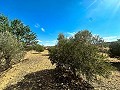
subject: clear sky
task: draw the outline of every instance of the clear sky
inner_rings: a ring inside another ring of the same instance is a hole
[[[99,35],[105,39],[105,41],[113,41],[119,38],[120,38],[120,0],[0,0],[0,13],[4,14],[5,16],[9,17],[10,20],[17,19],[15,18],[19,19],[25,23],[23,24],[29,25],[32,31],[36,33],[38,37],[39,43],[45,45],[54,45],[56,42],[57,37],[59,33],[63,33],[64,34],[68,37],[72,35],[78,31],[86,29],[90,31],[94,34],[95,34]]]

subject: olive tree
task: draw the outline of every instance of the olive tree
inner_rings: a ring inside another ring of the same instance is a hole
[[[99,52],[99,48],[103,47],[102,46],[103,40],[97,36],[92,35],[92,33],[87,30],[83,30],[85,31],[80,31],[73,36],[74,37],[67,38],[62,34],[61,33],[58,37],[58,42],[56,46],[49,49],[49,57],[52,63],[56,65],[56,69],[59,69],[60,74],[58,75],[66,76],[66,72],[67,74],[67,76],[73,76],[70,78],[75,79],[79,77],[83,77],[88,81],[92,81],[92,80],[97,78],[97,74],[99,76],[108,77],[106,76],[110,75],[110,71],[112,68],[112,66],[107,61],[106,57],[102,54]]]
[[[24,53],[22,43],[18,42],[17,40],[13,35],[6,31],[7,32],[0,32],[0,67],[4,69],[9,69],[7,68],[11,67],[12,64],[17,63],[21,60],[22,60],[22,59],[24,55]]]

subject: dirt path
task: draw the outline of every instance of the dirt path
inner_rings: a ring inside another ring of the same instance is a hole
[[[25,57],[26,58],[28,58],[28,60],[26,60],[17,64],[12,67],[14,68],[12,68],[0,76],[0,90],[2,90],[6,87],[12,84],[16,84],[16,83],[24,78],[24,76],[28,74],[29,73],[30,73],[42,70],[48,69],[52,69],[55,67],[53,66],[52,66],[49,59],[47,58],[49,57],[44,55],[48,53],[46,50],[40,54],[36,54],[35,52],[28,52]]]

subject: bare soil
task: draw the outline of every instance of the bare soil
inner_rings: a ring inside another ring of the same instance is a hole
[[[56,67],[54,66],[53,66],[48,58],[49,57],[45,54],[48,54],[48,52],[46,49],[45,51],[41,53],[37,53],[33,51],[28,52],[25,57],[25,60],[17,64],[12,66],[12,68],[4,72],[0,77],[0,90],[2,90],[6,88],[8,86],[15,84],[23,79],[25,75],[29,74],[30,73],[39,71],[47,69],[53,69]]]

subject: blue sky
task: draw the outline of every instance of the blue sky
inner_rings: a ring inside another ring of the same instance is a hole
[[[45,45],[54,45],[56,42],[57,37],[59,33],[63,33],[64,34],[68,37],[74,34],[78,31],[86,29],[90,31],[94,34],[95,34],[99,35],[105,39],[105,41],[113,41],[119,38],[120,38],[120,0],[0,0],[0,13],[1,13],[7,16],[11,20],[15,19],[19,19],[25,23],[23,24],[29,25],[32,31],[36,33],[38,37],[39,43]]]

